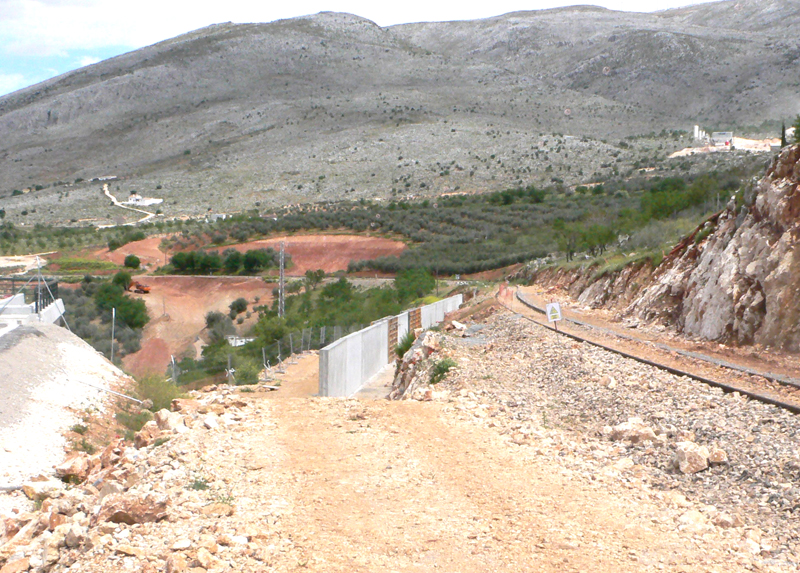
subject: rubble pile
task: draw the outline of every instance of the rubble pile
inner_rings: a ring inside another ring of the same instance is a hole
[[[432,363],[429,357],[440,349],[441,335],[434,331],[423,331],[419,329],[415,333],[416,339],[413,345],[398,362],[394,379],[389,397],[390,400],[410,398],[421,398],[431,400],[432,392],[428,385]]]
[[[41,476],[23,484],[24,495],[36,502],[36,511],[22,511],[0,521],[0,569],[1,573],[65,571],[108,571],[113,570],[155,572],[255,570],[263,569],[271,554],[290,540],[281,538],[277,530],[278,514],[264,499],[259,504],[248,496],[263,496],[268,501],[273,492],[270,486],[253,492],[234,492],[228,482],[233,471],[250,472],[262,469],[271,462],[265,455],[243,452],[239,469],[215,463],[211,455],[237,447],[230,443],[228,432],[246,432],[261,408],[246,401],[230,387],[219,386],[192,399],[179,399],[172,402],[172,411],[162,410],[135,436],[135,447],[119,440],[93,456],[77,451],[55,469],[57,477]]]

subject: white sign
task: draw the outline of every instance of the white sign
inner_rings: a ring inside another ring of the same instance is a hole
[[[560,305],[557,301],[554,303],[548,303],[546,306],[546,312],[547,318],[549,322],[556,322],[562,320],[562,315]]]

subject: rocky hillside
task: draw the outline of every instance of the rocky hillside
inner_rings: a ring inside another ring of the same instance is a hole
[[[636,265],[593,281],[594,269],[566,272],[546,272],[535,278],[564,286],[582,303],[590,306],[615,308],[621,317],[672,326],[686,334],[710,340],[740,344],[758,344],[800,351],[800,299],[797,294],[800,283],[800,255],[798,249],[800,202],[800,146],[784,148],[767,170],[765,177],[732,199],[722,212],[712,217],[676,247],[654,271],[647,265]]]
[[[414,24],[384,28],[354,15],[327,13],[264,24],[219,24],[96,64],[0,98],[0,205],[13,221],[109,219],[98,186],[86,183],[93,178],[116,176],[111,188],[123,198],[131,191],[166,199],[161,208],[168,215],[249,209],[290,202],[492,189],[521,184],[577,183],[598,180],[643,165],[659,165],[670,151],[689,142],[677,136],[636,139],[619,146],[620,138],[669,130],[690,130],[696,122],[710,129],[743,129],[796,114],[800,55],[797,0],[742,0],[650,14],[624,13],[589,7],[515,13],[479,21]],[[774,136],[774,125],[760,130]]]

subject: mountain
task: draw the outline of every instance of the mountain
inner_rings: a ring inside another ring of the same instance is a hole
[[[115,176],[110,186],[120,200],[133,191],[163,198],[165,215],[253,209],[296,202],[492,189],[521,184],[577,183],[598,180],[648,162],[663,161],[668,151],[687,144],[687,137],[655,135],[663,130],[691,131],[693,125],[771,135],[776,123],[800,112],[800,0],[740,0],[647,14],[616,12],[589,6],[516,13],[475,21],[410,24],[384,28],[351,14],[326,13],[263,24],[215,25],[69,73],[0,98],[0,205],[13,221],[106,220],[114,217],[94,178]],[[621,146],[619,139],[650,134]]]

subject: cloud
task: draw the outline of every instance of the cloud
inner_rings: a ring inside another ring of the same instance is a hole
[[[77,62],[80,67],[84,67],[100,62],[101,58],[94,56],[84,56],[79,58]]]
[[[0,74],[0,95],[5,95],[29,85],[29,83],[22,74]]]

